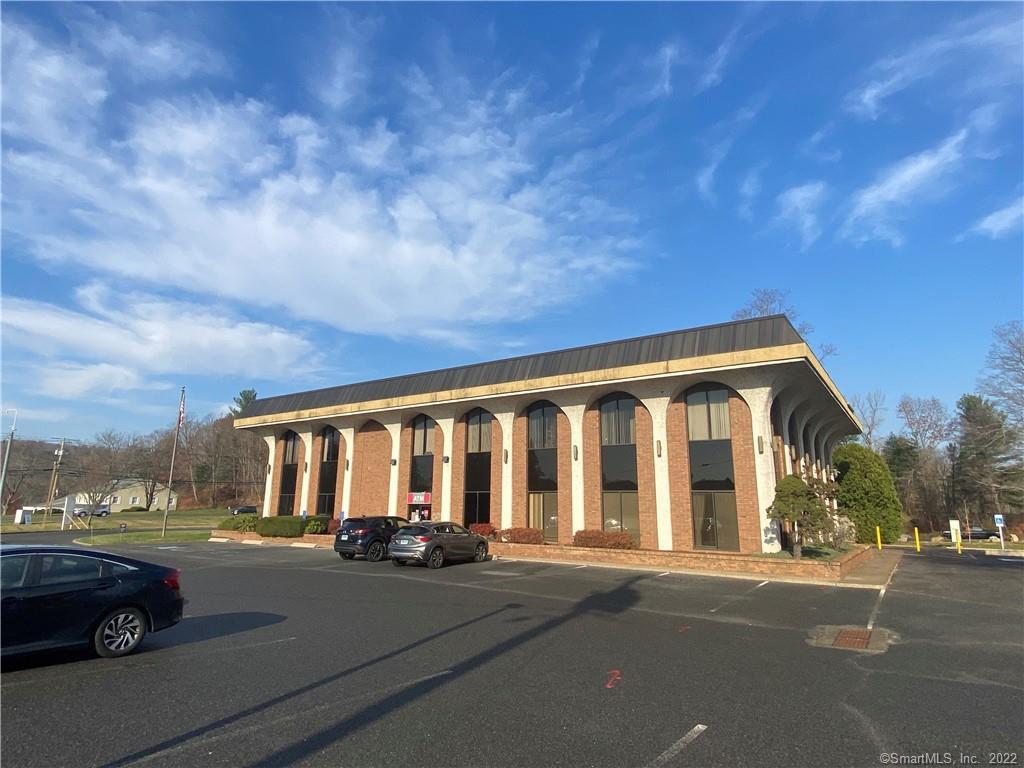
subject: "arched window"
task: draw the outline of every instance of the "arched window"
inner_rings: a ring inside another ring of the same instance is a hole
[[[316,514],[333,516],[335,507],[339,457],[340,451],[340,432],[332,426],[326,426],[321,432],[321,447],[320,468],[318,485]]]
[[[738,551],[739,546],[729,408],[729,390],[717,384],[705,384],[689,390],[686,395],[686,407],[689,443],[690,479],[693,507],[694,540],[697,547]]]
[[[527,408],[528,428],[528,526],[542,531],[546,540],[557,540],[558,530],[557,427],[558,408],[548,401],[540,401]]]
[[[631,395],[616,393],[603,398],[600,403],[601,467],[603,527],[605,531],[626,532],[639,542],[639,506],[635,436],[635,421],[636,401]]]
[[[428,494],[432,494],[433,476],[433,458],[435,421],[431,417],[421,414],[412,420],[413,439],[409,488],[410,494],[416,494],[415,502],[409,504],[408,513],[409,519],[428,519],[433,501]]]
[[[464,508],[464,521],[466,525],[490,522],[491,454],[491,432],[492,416],[489,412],[478,408],[470,412],[466,417],[467,433]]]
[[[278,515],[285,516],[290,516],[294,514],[298,467],[299,436],[293,431],[289,431],[283,436],[284,446],[278,507]]]

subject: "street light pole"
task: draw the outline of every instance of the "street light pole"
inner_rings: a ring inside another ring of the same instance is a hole
[[[14,416],[3,459],[2,470],[0,470],[0,503],[4,506],[0,510],[0,514],[6,513],[6,505],[3,499],[3,493],[6,487],[6,480],[10,456],[13,444],[16,427],[17,415],[17,409],[5,409],[4,414],[13,412]]]

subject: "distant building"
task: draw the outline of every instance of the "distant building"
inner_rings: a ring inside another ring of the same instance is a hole
[[[832,449],[843,438],[862,431],[856,415],[817,358],[786,317],[778,315],[254,400],[237,418],[234,425],[264,437],[270,450],[263,514],[400,515],[411,518],[430,510],[430,519],[539,529],[548,542],[570,543],[579,529],[628,532],[642,549],[758,552],[779,550],[781,533],[768,514],[778,480],[788,474],[830,478]]]
[[[139,479],[125,479],[119,481],[109,496],[99,506],[108,507],[112,513],[120,512],[132,507],[145,507],[145,484]],[[78,508],[90,506],[90,496],[84,492],[75,492],[55,499],[52,505],[53,509],[64,509],[69,495],[71,500],[67,507],[68,511]],[[157,484],[154,500],[150,510],[166,509],[168,500],[168,487],[163,484]],[[173,491],[172,497],[177,504],[178,493]],[[45,500],[39,502],[38,507],[45,508]]]

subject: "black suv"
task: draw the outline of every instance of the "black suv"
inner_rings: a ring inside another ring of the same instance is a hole
[[[410,523],[406,519],[399,517],[354,517],[345,519],[336,535],[334,549],[343,559],[352,559],[357,555],[364,555],[369,562],[376,562],[386,559],[388,545],[396,532]]]

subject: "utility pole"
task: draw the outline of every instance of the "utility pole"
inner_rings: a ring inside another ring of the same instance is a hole
[[[51,514],[51,506],[56,492],[60,466],[63,458],[65,443],[65,438],[61,438],[60,448],[54,451],[55,457],[51,474],[51,479],[47,498],[47,502],[44,521],[44,525],[49,522]]]
[[[162,526],[161,538],[165,538],[168,515],[172,501],[172,490],[173,474],[177,444],[178,444],[179,434],[185,418],[185,387],[182,387],[179,408],[179,413],[176,427],[169,472],[168,483],[168,500],[165,508]]]
[[[4,414],[14,412],[14,417],[3,458],[2,470],[0,470],[0,505],[3,505],[0,509],[0,516],[6,512],[6,502],[3,495],[6,485],[6,480],[10,456],[15,434],[17,417],[17,409],[5,409]]]

